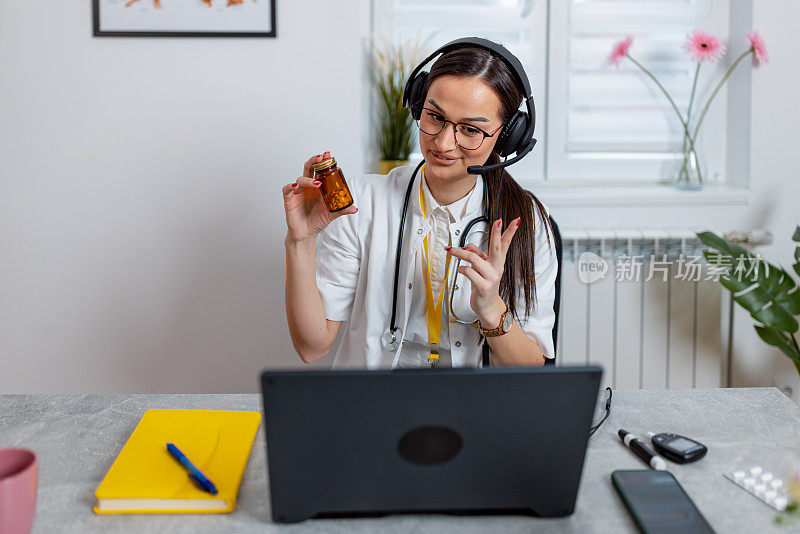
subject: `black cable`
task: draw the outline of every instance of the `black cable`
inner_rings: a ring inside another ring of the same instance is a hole
[[[609,416],[610,414],[611,401],[613,393],[611,387],[604,388],[609,392],[608,397],[606,401],[605,407],[606,413],[604,417],[602,418],[600,422],[595,425],[590,429],[589,436],[591,437]]]
[[[398,285],[400,262],[400,257],[402,249],[402,242],[410,196],[413,188],[413,184],[418,172],[426,160],[423,159],[416,167],[409,182],[405,195],[400,224],[398,232],[398,239],[396,249],[395,267],[394,276],[394,284],[392,304],[392,311],[390,323],[390,329],[393,334],[397,330],[396,323],[396,314],[398,290]]]

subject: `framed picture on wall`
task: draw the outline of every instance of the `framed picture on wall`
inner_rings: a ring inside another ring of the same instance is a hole
[[[152,37],[276,37],[276,0],[93,0],[93,36]]]

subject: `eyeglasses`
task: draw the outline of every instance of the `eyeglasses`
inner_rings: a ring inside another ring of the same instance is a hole
[[[489,134],[479,128],[467,123],[455,122],[446,120],[442,114],[430,108],[423,107],[421,115],[416,121],[420,130],[424,133],[433,136],[438,135],[448,123],[453,124],[454,128],[454,136],[456,144],[460,147],[467,150],[475,150],[479,148],[487,137],[491,137],[497,133],[503,125],[493,133]]]

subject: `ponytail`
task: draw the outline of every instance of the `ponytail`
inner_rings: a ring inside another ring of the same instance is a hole
[[[524,315],[529,315],[535,307],[536,299],[535,270],[535,259],[537,224],[545,224],[545,233],[549,246],[552,229],[549,217],[540,201],[533,193],[522,188],[504,168],[490,172],[485,178],[484,185],[488,189],[489,208],[489,225],[498,219],[502,219],[504,226],[519,217],[520,225],[510,244],[500,285],[500,296],[506,303],[514,316],[519,317],[519,310],[515,307],[520,291],[524,294],[525,306]],[[485,164],[499,163],[500,157],[493,151]],[[500,187],[499,207],[497,201],[498,187]],[[538,212],[539,218],[535,215],[534,211]]]

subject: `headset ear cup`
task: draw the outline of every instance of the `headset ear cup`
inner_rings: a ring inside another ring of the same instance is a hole
[[[409,109],[411,110],[412,118],[418,120],[421,115],[423,104],[422,100],[424,99],[424,87],[429,73],[423,71],[416,75],[414,79],[410,81],[411,85],[409,99]]]
[[[523,138],[528,125],[528,117],[526,112],[521,111],[517,111],[503,128],[495,145],[494,150],[500,157],[506,157],[518,151],[524,146],[525,142]]]

